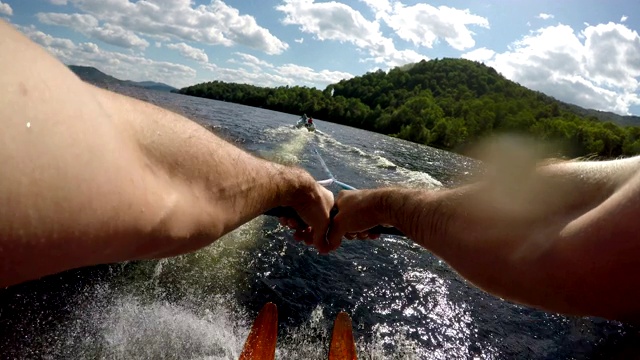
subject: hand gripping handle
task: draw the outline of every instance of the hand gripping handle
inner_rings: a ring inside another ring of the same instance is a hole
[[[306,225],[296,212],[292,207],[276,207],[265,212],[264,215],[272,216],[277,217],[284,217],[296,220],[301,227]],[[394,227],[390,227],[379,225],[368,230],[369,233],[374,234],[379,234],[394,235],[405,236],[401,231]],[[331,212],[330,217],[332,220],[338,212],[338,209],[334,207]]]

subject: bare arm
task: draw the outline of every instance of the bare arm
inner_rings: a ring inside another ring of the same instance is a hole
[[[478,286],[503,298],[557,312],[579,315],[592,315],[613,318],[636,317],[640,311],[640,182],[640,157],[622,160],[599,162],[571,162],[542,167],[522,178],[505,181],[485,181],[455,189],[431,192],[417,190],[383,189],[358,192],[345,192],[338,197],[337,204],[340,211],[334,220],[331,236],[333,240],[347,232],[363,231],[379,223],[388,223],[401,229],[409,237],[446,261],[463,276]],[[354,215],[367,212],[374,215],[368,217]]]
[[[277,206],[293,206],[315,231],[310,235],[321,250],[333,200],[330,192],[315,184],[313,178],[304,171],[271,163],[255,157],[225,142],[198,125],[176,114],[146,103],[105,91],[82,82],[64,66],[4,22],[0,21],[0,114],[3,126],[0,139],[0,286],[6,286],[75,267],[128,260],[176,255],[200,248],[270,208]]]

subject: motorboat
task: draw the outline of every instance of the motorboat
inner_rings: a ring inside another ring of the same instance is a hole
[[[298,121],[295,126],[295,128],[299,129],[304,127],[305,128],[310,132],[314,132],[316,129],[315,125],[313,122],[312,118],[306,117],[306,115],[303,115]]]

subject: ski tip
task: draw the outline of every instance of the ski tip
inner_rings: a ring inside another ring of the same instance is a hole
[[[253,324],[241,354],[238,360],[273,360],[275,357],[275,353],[277,338],[278,317],[277,310],[277,306],[270,302],[263,306]]]
[[[340,312],[335,319],[330,348],[329,353],[329,360],[357,360],[357,356],[355,342],[353,337],[351,320],[348,314],[344,312]]]

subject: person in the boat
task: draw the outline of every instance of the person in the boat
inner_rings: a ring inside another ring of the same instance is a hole
[[[307,124],[308,126],[312,126],[313,124],[313,120],[310,116],[308,119],[308,123]]]
[[[167,257],[194,251],[207,245],[246,222],[276,206],[292,206],[310,227],[296,232],[296,238],[317,246],[320,251],[327,252],[325,237],[334,200],[332,193],[316,183],[314,178],[302,169],[284,166],[257,158],[221,139],[197,124],[179,115],[148,103],[100,89],[81,81],[67,67],[0,19],[0,116],[3,126],[0,139],[0,288],[77,267],[130,260]]]

